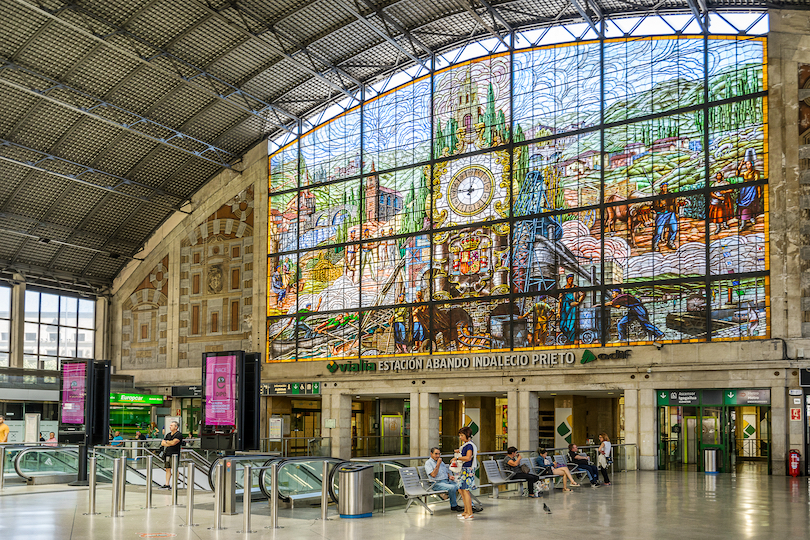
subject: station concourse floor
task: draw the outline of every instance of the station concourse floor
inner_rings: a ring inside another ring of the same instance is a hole
[[[462,540],[536,540],[542,537],[576,539],[617,539],[756,538],[767,539],[810,538],[810,482],[807,477],[797,478],[748,474],[705,475],[701,473],[640,471],[614,474],[613,484],[595,489],[585,485],[568,494],[557,490],[538,499],[519,498],[516,491],[505,492],[497,500],[481,494],[484,510],[470,522],[459,521],[446,502],[433,504],[434,516],[414,504],[406,514],[400,506],[364,519],[340,519],[334,506],[330,504],[328,521],[320,521],[320,507],[301,504],[295,508],[280,508],[278,530],[267,529],[270,519],[266,500],[252,503],[252,535],[242,534],[242,514],[222,517],[225,530],[213,531],[213,495],[198,491],[195,498],[195,528],[180,527],[186,521],[186,508],[169,506],[170,493],[154,490],[154,509],[143,510],[144,488],[127,489],[125,516],[110,519],[111,490],[109,485],[100,486],[97,493],[97,516],[85,516],[88,508],[88,489],[63,486],[29,486],[8,483],[0,496],[0,540],[78,539],[93,538],[108,540],[165,537],[184,539],[224,539],[229,538],[312,540],[387,539]],[[550,515],[544,509],[544,502],[552,510]],[[186,498],[181,491],[180,504]]]

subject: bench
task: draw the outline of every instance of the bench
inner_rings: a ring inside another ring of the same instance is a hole
[[[506,485],[514,483],[522,483],[526,481],[522,479],[511,480],[511,476],[515,473],[503,471],[500,460],[489,459],[482,462],[489,481],[493,489],[493,493],[492,497],[497,499],[499,496],[499,487],[502,485]]]
[[[398,470],[400,475],[407,504],[405,508],[405,513],[413,502],[417,502],[423,506],[432,516],[434,513],[427,504],[426,500],[429,495],[439,495],[448,491],[444,490],[436,490],[432,489],[433,482],[421,478],[419,469],[422,468],[422,474],[424,474],[424,467],[403,467]]]
[[[580,481],[583,474],[587,477],[588,473],[584,469],[580,469],[576,464],[570,463],[568,462],[567,455],[563,454],[555,454],[554,459],[555,463],[559,466],[565,466],[570,470],[572,475],[580,475]]]
[[[418,466],[417,470],[421,479],[431,484],[436,482],[433,478],[428,475],[424,466]],[[481,502],[471,490],[470,492],[473,508],[478,509],[483,509],[483,506]],[[479,486],[474,489],[478,489],[481,487]]]

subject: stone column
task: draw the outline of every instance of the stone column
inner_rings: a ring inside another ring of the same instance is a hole
[[[421,444],[420,441],[421,437],[420,426],[420,394],[417,392],[410,392],[410,399],[409,432],[410,436],[409,441],[409,455],[414,456],[423,455],[419,453]]]
[[[519,392],[516,390],[510,390],[507,394],[507,445],[512,446],[519,447],[519,434],[521,425],[520,422],[521,419],[519,413],[520,408],[519,399]]]
[[[624,443],[629,445],[634,444],[638,445],[640,437],[639,430],[639,392],[636,388],[624,389],[624,399],[625,403],[624,410],[624,428],[625,434],[624,439]],[[627,470],[633,470],[638,466],[636,462],[636,452],[631,448],[625,449]]]
[[[439,447],[439,412],[439,395],[434,393],[419,393],[415,392],[411,394],[410,431],[411,436],[410,445],[410,456],[428,456],[431,447]]]
[[[94,354],[93,358],[103,360],[112,360],[111,355],[110,338],[111,334],[110,329],[110,300],[105,297],[98,297],[95,303],[95,329]]]
[[[347,460],[351,458],[351,398],[349,394],[329,393],[322,396],[322,411],[321,415],[322,427],[321,431],[323,437],[330,437],[331,456]],[[335,421],[334,428],[327,427],[327,421]]]
[[[537,392],[529,391],[520,391],[518,396],[519,408],[518,414],[520,419],[519,424],[518,443],[517,448],[521,451],[536,451],[538,447],[538,415],[539,405]]]
[[[180,303],[181,253],[181,242],[177,238],[170,246],[169,251],[168,278],[169,282],[167,304],[167,310],[168,316],[165,325],[159,318],[158,323],[159,332],[165,331],[167,336],[166,343],[166,368],[179,368],[179,335]]]
[[[787,449],[786,445],[788,432],[787,419],[789,412],[786,406],[786,391],[784,386],[773,386],[771,390],[771,453],[772,475],[786,475],[787,471],[786,461],[787,459]],[[799,448],[800,452],[804,449]]]
[[[478,446],[479,452],[491,452],[496,450],[496,398],[492,397],[480,397],[480,418],[481,422],[478,440]]]
[[[638,435],[640,459],[639,468],[645,470],[657,470],[657,440],[656,409],[657,403],[654,389],[642,389],[638,391]]]
[[[11,355],[9,361],[9,366],[13,368],[23,368],[24,332],[24,304],[26,285],[22,276],[14,274],[13,278],[18,282],[12,286],[11,311],[11,330],[10,341]]]

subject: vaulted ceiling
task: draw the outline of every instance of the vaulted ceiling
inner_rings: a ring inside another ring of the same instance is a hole
[[[22,273],[28,282],[92,292],[102,292],[151,235],[171,215],[179,210],[205,182],[224,168],[241,169],[240,156],[256,143],[296,129],[301,121],[343,99],[360,97],[360,89],[416,64],[429,65],[432,56],[471,41],[489,37],[505,38],[510,32],[576,21],[592,23],[616,14],[702,13],[727,9],[806,8],[805,0],[482,0],[7,0],[0,7],[0,280]]]

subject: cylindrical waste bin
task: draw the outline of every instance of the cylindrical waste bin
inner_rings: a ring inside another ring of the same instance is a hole
[[[708,474],[717,474],[717,468],[718,448],[704,448],[704,472]]]
[[[374,487],[373,464],[347,464],[338,468],[338,510],[341,518],[363,518],[372,516]]]

